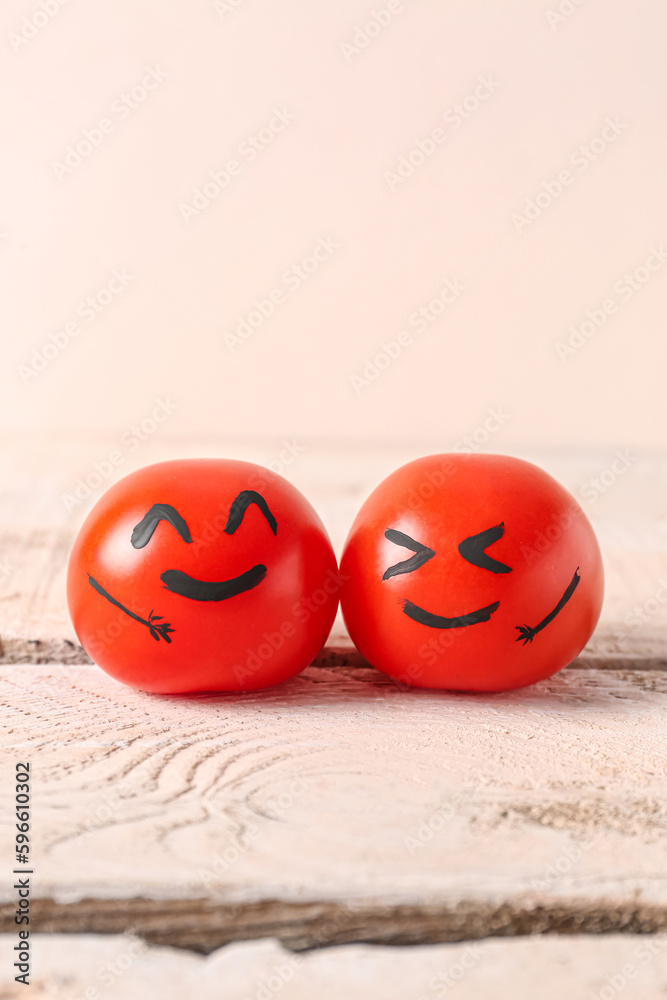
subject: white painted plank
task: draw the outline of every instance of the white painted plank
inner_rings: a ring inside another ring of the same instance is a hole
[[[529,938],[403,948],[354,945],[296,955],[270,940],[229,945],[205,957],[167,948],[148,947],[140,939],[124,936],[35,935],[31,940],[34,953],[32,982],[29,991],[12,981],[4,968],[0,988],[3,1000],[18,1000],[28,995],[36,1000],[126,1000],[129,996],[148,1000],[181,1000],[188,995],[203,1000],[268,1000],[278,995],[284,1000],[368,1000],[369,996],[389,1000],[438,1000],[444,996],[456,1000],[562,1000],[564,995],[580,1000],[656,1000],[667,995],[667,935],[652,936],[616,935],[594,938],[582,936]],[[0,937],[5,956],[16,941],[9,935]]]
[[[34,837],[38,914],[48,929],[123,931],[131,922],[155,940],[211,948],[233,939],[274,934],[298,948],[315,940],[435,941],[537,930],[656,930],[667,926],[667,776],[666,772],[667,674],[658,671],[564,670],[554,678],[518,692],[485,696],[398,689],[371,669],[311,668],[282,687],[250,695],[150,696],[122,687],[93,666],[3,666],[0,687],[5,758],[30,759],[34,770]],[[3,888],[4,914],[11,921],[11,894]],[[2,816],[9,817],[9,787],[4,783]]]

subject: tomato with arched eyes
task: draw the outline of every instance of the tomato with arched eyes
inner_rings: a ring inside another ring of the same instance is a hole
[[[172,693],[211,690],[251,690],[273,685],[295,675],[310,663],[326,639],[337,610],[339,582],[335,557],[323,524],[306,498],[283,478],[252,463],[217,459],[163,461],[130,474],[109,489],[90,512],[74,544],[68,568],[68,603],[74,627],[84,648],[105,671],[123,682],[150,692]]]
[[[452,454],[426,457],[407,464],[386,478],[364,503],[353,524],[341,559],[341,609],[352,640],[370,663],[398,681],[416,686],[477,691],[495,691],[519,687],[549,676],[574,659],[591,636],[600,613],[603,595],[603,565],[594,531],[576,500],[548,474],[530,463],[510,457],[478,454]]]

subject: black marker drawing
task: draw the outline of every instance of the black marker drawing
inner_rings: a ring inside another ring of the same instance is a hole
[[[504,535],[504,521],[499,524],[485,530],[462,541],[458,547],[459,552],[464,559],[472,564],[497,574],[511,573],[512,568],[492,558],[484,550]]]
[[[435,555],[435,551],[420,543],[404,533],[394,529],[387,529],[384,536],[392,542],[409,549],[416,553],[413,557],[402,561],[387,569],[382,577],[383,581],[397,575],[413,572],[419,568]]]
[[[173,526],[184,541],[190,543],[192,539],[187,524],[173,506],[156,502],[149,510],[138,524],[134,527],[131,538],[131,543],[134,548],[144,548],[150,540],[159,522],[164,519]]]
[[[446,617],[433,614],[413,604],[410,600],[405,600],[403,607],[404,613],[414,621],[432,628],[445,629],[460,628],[479,623],[489,621],[490,617],[499,607],[499,601],[478,610],[456,617]]]
[[[205,581],[194,578],[179,570],[167,570],[159,576],[166,589],[180,596],[203,602],[218,602],[238,595],[257,586],[265,577],[267,570],[266,566],[258,564],[233,579],[218,581]],[[186,543],[192,543],[192,538],[187,523],[174,507],[168,504],[155,503],[132,530],[131,543],[136,550],[145,547],[151,539],[159,523],[163,520],[168,522]],[[231,505],[224,531],[228,534],[233,534],[242,522],[246,509],[252,504],[256,504],[266,519],[275,536],[277,532],[277,522],[263,497],[257,491],[245,490],[240,492]],[[102,596],[132,618],[148,628],[152,637],[158,642],[161,638],[171,644],[169,634],[175,630],[151,611],[149,618],[145,619],[131,611],[110,595],[89,573],[88,582]]]
[[[143,618],[131,611],[114,598],[88,573],[88,579],[91,586],[102,596],[130,617],[149,628],[150,633],[157,642],[162,637],[168,644],[172,641],[169,636],[170,633],[175,631],[169,623],[160,621],[164,617],[154,615],[152,609],[147,620]]]
[[[449,617],[434,614],[418,606],[406,599],[403,603],[403,610],[406,615],[416,622],[431,628],[444,629],[461,628],[480,623],[489,621],[492,614],[498,609],[500,602],[497,601],[483,608],[459,616]],[[490,568],[494,572],[510,572],[511,568],[488,557],[483,550],[503,534],[504,528],[502,524],[464,540],[459,547],[461,554],[468,561],[483,568]],[[386,529],[385,536],[388,540],[414,551],[415,555],[388,568],[382,576],[383,581],[397,575],[415,571],[431,559],[436,552],[402,532],[394,529]]]
[[[194,578],[179,570],[168,570],[162,573],[160,578],[169,591],[193,600],[202,601],[220,601],[233,597],[258,585],[264,578],[266,574],[266,566],[258,564],[237,577],[223,581],[204,581]]]
[[[224,530],[228,534],[233,534],[242,522],[247,507],[252,504],[256,504],[268,522],[274,535],[277,533],[277,523],[264,498],[257,492],[253,490],[245,490],[240,492],[230,507],[227,523]]]
[[[570,599],[580,582],[579,567],[577,567],[570,583],[555,608],[535,627],[531,627],[526,625],[514,627],[520,631],[520,635],[516,639],[516,641],[523,641],[524,647],[528,642],[532,642],[535,635],[547,626],[559,613]]]

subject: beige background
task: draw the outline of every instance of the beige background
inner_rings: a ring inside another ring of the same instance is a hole
[[[115,440],[166,397],[178,405],[168,422],[169,435],[212,435],[223,452],[225,437],[398,442],[416,450],[450,449],[502,409],[483,447],[506,452],[549,446],[664,446],[667,267],[662,261],[632,293],[613,288],[667,240],[664,38],[667,9],[659,0],[558,0],[315,2],[134,0],[43,0],[51,17],[35,2],[4,0],[0,25],[3,147],[0,270],[5,365],[0,375],[3,427],[74,434],[100,430]],[[185,221],[181,206],[233,157],[241,171],[197,216]],[[378,377],[355,392],[351,377],[406,329],[412,340]],[[225,335],[275,288],[283,297],[250,338],[230,348]],[[436,297],[448,279],[466,288],[423,332],[410,325],[410,315]],[[616,309],[579,349],[560,358],[556,347],[611,297]],[[57,162],[105,117],[112,122],[98,147],[59,180]],[[269,124],[277,107],[294,117],[250,163],[239,152],[240,143]],[[105,289],[114,269],[133,278],[91,323],[77,313],[81,302]],[[339,245],[296,290],[287,285],[283,275],[328,237]],[[437,128],[442,140],[403,183],[387,176]],[[167,74],[136,108],[120,112],[122,95],[141,83],[149,67]],[[46,344],[74,320],[81,331],[37,371]],[[608,117],[618,123],[584,170],[578,149],[602,135]],[[371,39],[356,34],[375,12],[391,10],[391,21]],[[550,204],[544,187],[567,168],[572,180]],[[542,206],[533,222],[516,221],[541,191]],[[481,77],[493,82],[481,101],[472,97]],[[453,109],[466,99],[470,113],[464,121]]]

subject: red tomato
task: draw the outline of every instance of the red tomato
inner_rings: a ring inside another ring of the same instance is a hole
[[[603,595],[603,568],[599,547],[591,525],[573,497],[548,474],[528,462],[509,457],[478,454],[448,454],[421,458],[398,469],[380,484],[362,506],[348,536],[341,563],[341,607],[352,640],[370,663],[396,680],[413,686],[476,691],[495,691],[515,688],[546,678],[573,660],[588,641],[599,617]]]
[[[334,554],[324,527],[308,501],[282,477],[250,463],[215,458],[163,462],[132,473],[110,488],[90,512],[74,544],[68,568],[68,602],[72,621],[83,646],[100,667],[119,680],[149,692],[174,693],[207,690],[252,690],[276,684],[305,669],[324,643],[335,617],[339,585]]]

